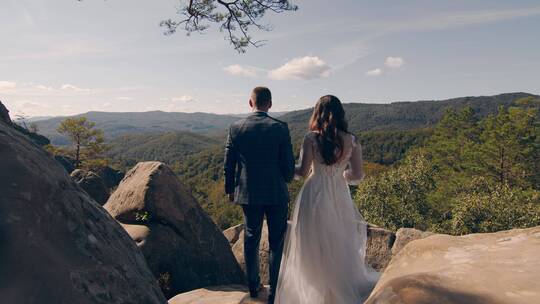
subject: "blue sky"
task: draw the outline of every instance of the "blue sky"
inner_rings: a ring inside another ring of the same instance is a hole
[[[321,95],[334,94],[344,102],[364,102],[383,103],[402,100],[438,99],[474,95],[484,95],[520,91],[540,94],[540,1],[456,0],[365,1],[355,0],[303,0],[293,2],[299,6],[297,13],[268,14],[263,23],[272,24],[273,32],[252,32],[255,38],[268,41],[263,47],[248,49],[246,54],[238,54],[224,39],[224,35],[213,26],[204,34],[187,37],[181,32],[167,37],[158,25],[161,20],[173,17],[180,2],[176,0],[145,1],[137,0],[1,0],[0,5],[0,35],[2,43],[0,50],[0,98],[14,114],[33,116],[68,115],[92,110],[107,111],[141,111],[158,110],[191,112],[238,113],[250,111],[247,105],[250,89],[258,84],[272,88],[274,99],[274,110],[281,111],[305,108],[313,105]]]

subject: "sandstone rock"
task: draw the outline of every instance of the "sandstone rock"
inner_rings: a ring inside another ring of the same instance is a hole
[[[95,173],[100,176],[103,180],[108,189],[112,189],[119,185],[119,184],[124,177],[124,173],[118,170],[112,168],[108,166],[102,166],[102,167],[95,169]]]
[[[392,257],[392,248],[395,238],[395,233],[375,226],[368,225],[368,235],[366,255],[366,263],[375,269],[379,271],[383,270],[390,261]],[[223,233],[231,245],[235,257],[243,271],[245,271],[244,250],[243,242],[244,238],[243,224],[226,229]],[[269,255],[268,232],[266,222],[264,222],[261,238],[259,253],[260,272],[261,282],[264,284],[269,284],[269,268],[268,263]]]
[[[69,174],[75,170],[75,159],[72,158],[64,155],[55,155],[54,158],[56,160],[60,163]]]
[[[25,127],[21,126],[16,123],[15,123],[11,125],[13,126],[13,128],[27,136],[31,141],[40,146],[44,146],[50,144],[50,140],[46,137],[42,135],[30,131]]]
[[[243,224],[239,224],[239,225],[234,226],[227,229],[223,231],[223,233],[225,237],[228,241],[231,246],[232,246],[237,242],[239,238],[241,233],[243,232],[244,226]]]
[[[0,122],[2,122],[8,125],[11,125],[12,123],[12,122],[9,115],[9,110],[3,105],[1,101],[0,102]]]
[[[264,221],[261,236],[259,251],[259,273],[262,284],[269,285],[269,253],[268,230],[266,221]],[[245,274],[244,242],[244,232],[243,225],[238,225],[241,226],[241,231],[236,242],[232,247],[233,252],[235,257]],[[239,230],[238,226],[234,226],[238,228]]]
[[[396,238],[394,244],[392,248],[392,254],[395,255],[406,245],[412,241],[425,238],[434,234],[433,232],[427,232],[419,230],[412,228],[400,228],[396,233]]]
[[[30,131],[26,128],[18,125],[18,124],[12,122],[9,115],[9,110],[3,105],[0,100],[0,122],[4,123],[9,126],[29,137],[30,140],[38,145],[43,146],[50,144],[50,140],[46,137]]]
[[[111,215],[121,222],[141,249],[151,269],[167,296],[173,296],[181,292],[209,286],[244,283],[244,277],[227,241],[220,231],[176,177],[170,168],[159,162],[142,162],[130,170],[104,206]]]
[[[60,165],[41,148],[34,144],[24,135],[3,121],[0,124],[0,220],[0,297],[2,303],[165,303],[166,301],[140,252],[127,234],[114,219],[75,184]]]
[[[169,300],[169,304],[266,304],[267,293],[267,289],[263,292],[259,293],[258,299],[251,299],[245,286],[237,285],[230,285],[228,286],[222,286],[210,287],[196,290],[182,294],[180,294]]]
[[[109,196],[109,191],[104,182],[102,178],[93,172],[80,169],[75,169],[70,175],[75,182],[93,199],[101,205],[105,204]]]
[[[366,304],[385,303],[391,304],[434,303],[456,304],[467,303],[497,304],[510,303],[517,304],[540,303],[540,260],[537,256],[540,252],[540,227],[525,229],[518,229],[487,234],[474,234],[458,237],[438,234],[409,243],[392,259],[368,300]]]
[[[378,271],[383,270],[388,264],[392,258],[392,248],[394,244],[395,238],[395,234],[391,231],[372,225],[368,225],[368,235],[366,253],[366,263],[373,268]]]

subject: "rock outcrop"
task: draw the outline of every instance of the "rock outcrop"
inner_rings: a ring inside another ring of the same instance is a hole
[[[262,284],[269,285],[269,259],[270,255],[269,253],[268,230],[266,220],[263,224],[259,249],[259,273]],[[237,261],[240,266],[245,273],[244,242],[244,224],[239,224],[241,225],[234,226],[224,231],[224,235],[228,235],[231,237],[230,241],[236,240],[232,246],[232,250]]]
[[[107,201],[109,197],[109,190],[106,185],[102,178],[94,172],[80,169],[75,169],[70,175],[75,182],[94,200],[101,205],[104,205]]]
[[[11,125],[12,123],[12,122],[9,115],[9,110],[3,105],[1,101],[0,102],[0,122],[2,122],[8,125]]]
[[[169,296],[201,287],[244,283],[243,274],[234,257],[227,241],[221,232],[176,177],[170,168],[159,162],[141,162],[129,171],[104,207],[115,218],[124,225],[126,230],[137,243],[146,258],[151,270],[159,281],[163,291]]]
[[[540,303],[540,260],[537,256],[540,252],[540,227],[525,229],[518,229],[487,234],[474,234],[458,237],[439,234],[411,242],[401,250],[391,261],[366,303],[371,304],[379,303],[392,304],[432,303],[459,304],[463,303],[494,304],[517,304]]]
[[[121,181],[124,177],[124,173],[118,170],[112,168],[108,166],[103,166],[96,169],[95,168],[95,173],[100,176],[103,180],[108,189],[113,189],[117,186],[118,186]]]
[[[56,160],[60,163],[69,174],[75,170],[75,159],[72,158],[64,155],[55,155],[54,158]]]
[[[227,229],[223,231],[223,233],[225,237],[228,241],[232,248],[233,245],[239,240],[240,236],[243,232],[244,227],[243,223],[238,225],[234,226]],[[265,226],[264,224],[263,227]]]
[[[370,225],[368,228],[368,235],[366,255],[366,263],[375,269],[379,271],[383,270],[392,258],[392,249],[395,239],[395,233],[379,227]],[[223,233],[231,245],[235,257],[243,271],[245,271],[244,249],[244,238],[243,223],[226,229]],[[264,284],[269,284],[269,271],[268,264],[269,254],[268,233],[266,221],[263,226],[259,251],[260,272],[261,282]]]
[[[368,234],[366,251],[366,263],[374,269],[378,271],[382,271],[387,266],[390,261],[392,257],[392,248],[394,244],[395,238],[394,232],[372,225],[368,225],[368,229],[367,234]]]
[[[20,126],[12,121],[9,115],[9,110],[3,105],[0,100],[0,122],[4,123],[10,126],[20,132],[29,137],[30,140],[38,145],[43,146],[50,144],[50,140],[46,137],[30,131],[25,127]]]
[[[425,238],[434,234],[434,233],[426,231],[422,231],[417,229],[411,228],[400,228],[396,233],[395,241],[392,247],[392,255],[396,255],[400,251],[409,243],[415,240]]]
[[[166,303],[165,298],[159,288],[142,255],[128,235],[114,219],[75,184],[60,165],[51,156],[8,123],[4,114],[0,114],[0,229],[0,298],[3,303]]]

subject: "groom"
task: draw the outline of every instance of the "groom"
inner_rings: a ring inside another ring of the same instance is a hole
[[[257,297],[261,285],[259,273],[259,246],[263,221],[266,214],[270,252],[270,292],[268,303],[272,304],[274,300],[284,242],[284,238],[287,227],[288,199],[289,200],[287,185],[294,177],[294,159],[289,131],[287,124],[269,116],[268,111],[272,105],[271,91],[264,87],[256,87],[252,92],[249,102],[252,112],[248,117],[232,124],[230,128],[225,151],[224,171],[225,175],[225,191],[231,202],[235,202],[241,205],[243,209],[245,225],[244,252],[247,278],[251,297]]]

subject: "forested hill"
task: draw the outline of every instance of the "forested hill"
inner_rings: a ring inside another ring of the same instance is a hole
[[[448,107],[461,108],[465,106],[470,106],[480,119],[488,114],[497,112],[497,108],[501,105],[508,106],[514,101],[524,97],[535,96],[527,93],[507,93],[493,96],[465,97],[443,100],[439,100],[408,102],[395,102],[387,104],[357,103],[346,103],[345,107],[349,120],[350,130],[355,133],[368,130],[408,130],[432,126],[440,119]],[[151,112],[90,112],[78,115],[73,117],[85,116],[88,120],[96,123],[96,128],[103,130],[107,139],[110,140],[120,135],[157,133],[184,131],[208,135],[210,134],[223,137],[228,126],[233,122],[239,119],[239,116],[204,113],[188,113],[153,111]],[[273,115],[284,121],[288,122],[294,139],[298,140],[305,132],[312,109],[305,109],[284,114],[280,113]],[[63,145],[68,142],[65,137],[57,133],[56,129],[61,121],[67,117],[56,117],[35,122],[41,134],[47,136],[54,145]]]
[[[181,160],[190,155],[213,147],[222,145],[224,141],[201,135],[189,132],[168,132],[160,134],[134,134],[118,136],[110,142],[108,156],[117,160],[121,159],[131,161],[133,161],[132,165],[141,160],[158,160],[171,164],[177,161]]]
[[[89,112],[77,115],[72,117],[86,117],[88,120],[96,123],[96,128],[103,130],[107,138],[110,139],[120,135],[148,133],[159,133],[175,131],[188,131],[196,133],[206,133],[227,128],[230,124],[239,118],[231,115],[222,115],[206,113],[190,113],[172,112],[152,111],[150,112]],[[63,145],[67,143],[66,138],[58,133],[56,130],[61,121],[67,117],[57,117],[35,122],[39,130],[39,133],[48,137],[54,145]]]
[[[502,105],[507,106],[518,99],[531,96],[539,97],[535,95],[527,93],[507,93],[493,96],[463,97],[444,100],[430,100],[411,102],[394,102],[387,104],[359,103],[350,103],[344,104],[348,119],[350,131],[356,133],[360,131],[373,130],[403,130],[414,129],[432,126],[437,123],[449,107],[456,108],[461,108],[470,105],[478,119],[497,112],[498,107]],[[312,108],[287,113],[279,118],[288,123],[294,138],[298,138],[306,130],[308,122],[312,112]]]

